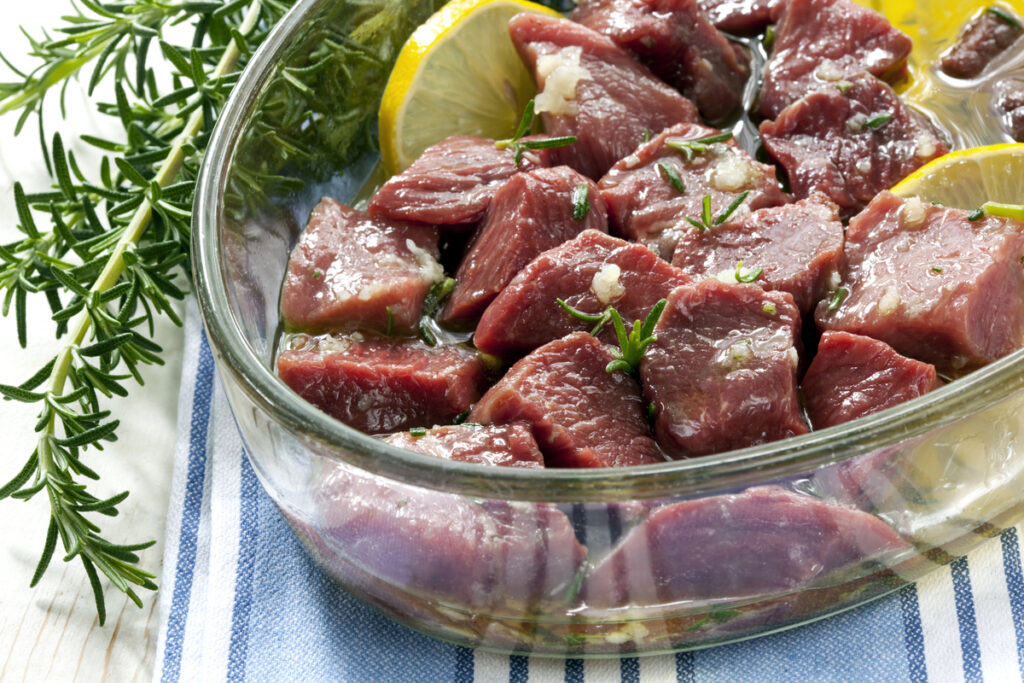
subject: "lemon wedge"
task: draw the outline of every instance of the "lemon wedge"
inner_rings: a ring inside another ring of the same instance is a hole
[[[925,201],[968,210],[973,210],[988,202],[1018,205],[1024,202],[1024,143],[1008,143],[968,149],[949,153],[921,167],[891,189],[895,194],[905,197],[916,196]]]
[[[444,6],[414,32],[401,50],[384,92],[379,112],[379,137],[383,162],[388,173],[398,172],[413,162],[427,147],[453,134],[478,135],[495,138],[508,137],[514,132],[525,104],[537,93],[534,79],[517,54],[508,32],[508,19],[525,11],[559,16],[554,10],[525,0],[454,0]]]

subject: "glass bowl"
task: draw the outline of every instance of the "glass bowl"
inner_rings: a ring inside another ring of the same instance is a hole
[[[272,369],[279,328],[278,298],[288,256],[311,209],[323,194],[354,203],[380,182],[375,134],[377,105],[391,65],[406,36],[436,8],[433,0],[301,0],[246,68],[214,131],[198,185],[193,238],[196,291],[211,347],[249,457],[262,484],[321,567],[346,589],[402,623],[433,636],[468,646],[552,656],[605,656],[676,651],[742,639],[808,622],[889,593],[967,551],[1020,519],[1024,510],[1024,350],[915,400],[853,422],[792,439],[695,459],[613,470],[521,470],[453,462],[402,450],[346,427],[302,400],[279,380]]]

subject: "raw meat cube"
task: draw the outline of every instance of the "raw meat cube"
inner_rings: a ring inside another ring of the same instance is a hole
[[[972,19],[962,30],[956,42],[941,58],[940,67],[943,72],[956,78],[965,79],[973,78],[981,74],[992,60],[1016,42],[1024,32],[1020,17],[1001,6],[992,6],[984,10]]]
[[[537,468],[543,467],[543,457],[528,427],[524,424],[515,424],[492,426],[466,423],[459,425],[442,425],[427,430],[398,432],[381,438],[386,442],[401,448],[450,460],[498,466]]]
[[[800,315],[790,295],[780,292],[770,292],[749,284],[725,284],[713,278],[674,289],[655,329],[656,341],[649,346],[639,367],[644,392],[654,406],[655,434],[659,446],[672,457],[680,458],[714,453],[759,444],[805,433],[807,428],[801,414],[797,392],[798,341],[800,332]]]
[[[1016,77],[1008,77],[999,81],[995,86],[993,94],[992,106],[1000,118],[1004,130],[1015,140],[1019,142],[1024,142],[1024,78]]]
[[[564,19],[523,13],[509,21],[512,39],[528,67],[533,70],[539,90],[535,109],[542,114],[546,132],[554,136],[574,135],[578,138],[574,145],[551,150],[553,162],[565,164],[594,179],[599,179],[614,163],[634,150],[642,141],[646,131],[652,135],[677,122],[699,120],[697,110],[690,101],[665,84],[609,39],[577,23]]]
[[[826,331],[819,342],[817,352],[804,377],[802,387],[807,414],[814,429],[822,429],[849,421],[896,405],[924,394],[940,385],[934,366],[902,356],[885,343],[868,337],[837,331]]]
[[[424,299],[431,285],[443,278],[443,270],[438,261],[438,236],[436,228],[370,217],[364,212],[349,208],[326,197],[314,208],[307,225],[291,255],[281,295],[282,316],[288,329],[314,332],[330,330],[365,330],[408,332],[414,330],[420,318]]]
[[[903,103],[889,86],[870,75],[862,74],[829,89],[811,94],[787,107],[774,122],[762,122],[760,129],[766,149],[786,170],[794,196],[804,198],[817,191],[823,192],[849,214],[858,212],[881,190],[889,188],[918,167],[949,151],[927,119]]]
[[[485,365],[476,353],[453,346],[431,347],[417,340],[362,339],[358,335],[351,337],[308,337],[300,334],[277,358],[277,372],[284,382],[306,400],[347,425],[371,434],[385,433],[415,427],[447,422],[464,411],[480,396],[485,381]]]
[[[474,238],[457,271],[456,283],[443,314],[443,319],[449,322],[473,320],[479,316],[488,305],[526,264],[543,251],[558,246],[586,229],[607,231],[607,210],[594,182],[566,166],[539,169],[515,175],[496,193],[485,221]],[[574,194],[581,187],[587,209],[578,219],[574,215]]]
[[[522,354],[572,332],[592,329],[594,325],[569,315],[556,301],[560,298],[579,311],[594,315],[602,313],[608,306],[614,306],[624,321],[643,320],[659,299],[667,296],[674,287],[691,282],[690,278],[642,245],[627,242],[596,231],[587,231],[563,245],[543,253],[526,266],[484,312],[475,333],[474,344],[484,352],[501,356]],[[616,343],[615,331],[609,322],[599,333],[599,338],[609,343]]]
[[[663,460],[649,432],[639,388],[635,380],[620,371],[608,373],[605,366],[615,358],[609,348],[587,333],[577,332],[540,347],[513,365],[502,379],[489,390],[472,409],[469,420],[486,424],[528,422],[549,467],[614,467],[658,462]]]
[[[893,26],[878,12],[846,0],[787,0],[776,5],[773,12],[776,28],[772,54],[765,68],[765,78],[759,98],[759,113],[767,119],[774,119],[785,107],[810,91],[839,82],[863,71],[888,80],[895,78],[905,70],[906,58],[912,47],[911,39]]]
[[[526,153],[517,169],[512,150],[496,148],[494,140],[473,136],[452,136],[426,149],[420,157],[401,173],[390,178],[371,198],[369,208],[371,214],[398,220],[405,220],[442,225],[454,230],[469,230],[484,216],[493,196],[504,183],[518,171],[547,165],[547,150],[534,150]]]
[[[740,46],[729,41],[709,20],[696,0],[586,0],[578,5],[572,15],[572,19],[612,39],[616,44],[632,53],[656,75],[694,102],[704,118],[713,121],[724,120],[740,108],[745,84],[750,74],[749,57]]]
[[[883,521],[864,512],[832,504],[815,497],[794,493],[777,486],[759,486],[734,494],[718,495],[671,504],[657,509],[645,521],[633,528],[613,553],[602,561],[585,581],[581,597],[591,607],[670,604],[677,601],[727,599],[785,593],[801,589],[825,579],[832,572],[909,551],[912,547]]]
[[[940,371],[956,372],[986,364],[1022,346],[1024,335],[1024,222],[989,216],[970,222],[967,211],[925,204],[916,199],[906,200],[884,191],[864,211],[849,222],[841,267],[842,287],[832,299],[820,302],[816,313],[819,327],[866,335],[885,342],[901,354],[936,365]]]
[[[682,233],[671,263],[695,278],[716,277],[725,281],[736,281],[736,272],[742,262],[741,276],[752,277],[759,268],[763,274],[753,281],[767,289],[788,292],[803,315],[811,313],[818,302],[834,285],[843,243],[843,228],[836,205],[823,195],[817,194],[792,204],[757,210],[742,220],[701,232],[693,231]]]
[[[559,595],[574,577],[587,552],[577,540],[567,516],[553,505],[482,500],[400,484],[338,466],[324,474],[314,498],[325,530],[321,551],[338,555],[334,565],[354,565],[379,580],[434,600],[506,614],[530,613],[552,596]]]
[[[728,220],[738,221],[756,209],[788,203],[789,199],[780,189],[772,166],[756,162],[732,140],[705,144],[697,141],[720,135],[720,131],[697,124],[683,123],[666,130],[614,165],[598,185],[608,206],[610,228],[624,237],[644,243],[667,260],[672,258],[676,244],[684,234],[702,230],[693,226],[686,217],[698,219],[702,216],[704,196],[710,197],[710,214],[718,218],[744,191],[749,193]]]
[[[710,20],[718,29],[736,34],[744,35],[757,33],[764,30],[772,21],[771,14],[773,6],[779,0],[701,0],[700,4]]]

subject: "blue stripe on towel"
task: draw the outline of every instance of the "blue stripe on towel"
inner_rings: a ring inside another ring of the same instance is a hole
[[[565,683],[583,683],[584,679],[584,660],[580,659],[566,659],[565,666],[565,672],[564,679]]]
[[[249,619],[253,598],[252,589],[255,560],[255,539],[259,532],[257,502],[259,484],[254,471],[244,451],[240,460],[240,478],[239,545],[235,584],[235,597],[232,616],[232,627],[227,674],[228,681],[243,681],[249,640]]]
[[[639,663],[637,657],[627,657],[620,660],[620,674],[622,683],[639,683],[640,678]]]
[[[1009,597],[1010,605],[1016,640],[1018,665],[1021,676],[1024,680],[1024,573],[1022,569],[1018,534],[1016,528],[1009,528],[1002,533],[1001,538],[1003,565]]]
[[[510,664],[509,683],[527,683],[529,675],[529,659],[524,656],[514,655],[510,657]]]
[[[966,557],[962,557],[953,561],[950,566],[952,577],[962,653],[964,679],[969,683],[982,680],[980,661],[980,652],[973,595],[971,586],[969,570]]]
[[[926,683],[927,677],[925,658],[923,630],[916,584],[911,584],[899,591],[898,595],[903,621],[904,642],[906,649],[909,678],[912,683]]]
[[[692,652],[680,652],[675,655],[676,679],[678,683],[695,683],[696,679],[694,665],[694,656]]]
[[[207,457],[207,441],[214,374],[213,358],[204,331],[200,338],[197,369],[193,394],[186,486],[180,530],[173,596],[168,618],[163,670],[161,677],[163,681],[177,681],[179,677],[197,550],[197,545]]]

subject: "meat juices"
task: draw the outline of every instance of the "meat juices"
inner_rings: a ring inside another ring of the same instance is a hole
[[[800,410],[796,380],[800,316],[789,294],[766,291],[753,284],[725,284],[712,278],[674,289],[654,331],[658,339],[647,349],[639,368],[644,391],[653,406],[655,433],[659,446],[673,458],[690,457],[742,448],[808,432]]]
[[[631,152],[643,140],[645,132],[654,133],[678,122],[699,120],[697,110],[690,101],[662,82],[607,37],[569,20],[525,13],[514,16],[509,25],[511,37],[525,63],[534,73],[538,87],[535,110],[542,115],[546,132],[553,136],[577,136],[576,144],[551,150],[552,163],[567,165],[595,180],[599,179],[614,163]]]
[[[816,312],[819,327],[866,335],[885,342],[902,354],[934,365],[941,371],[957,373],[994,361],[1024,344],[1024,307],[1013,304],[1024,299],[1024,222],[987,215],[971,222],[966,211],[926,204],[916,199],[906,200],[884,191],[849,223],[841,268],[842,292],[830,301],[821,301]]]
[[[456,284],[441,317],[445,322],[462,322],[475,320],[522,268],[541,252],[560,245],[586,229],[607,232],[606,208],[594,182],[565,166],[558,166],[516,174],[502,186],[494,196],[486,219],[479,229],[461,262],[455,276]],[[573,196],[578,192],[581,198],[582,214],[577,219]]]
[[[615,357],[607,347],[587,333],[577,332],[540,347],[515,364],[480,400],[472,409],[468,420],[488,424],[500,424],[519,421],[529,423],[549,467],[615,467],[664,461],[649,432],[639,388],[632,378],[621,372],[607,372],[605,368]]]
[[[881,78],[894,78],[905,69],[906,59],[912,47],[910,38],[895,28],[879,13],[846,0],[786,0],[775,5],[771,16],[776,26],[774,42],[759,99],[759,113],[766,119],[775,119],[786,106],[812,91],[866,71]]]
[[[826,331],[820,340],[816,354],[801,383],[808,417],[814,429],[825,429],[891,407],[924,394],[941,385],[934,366],[902,356],[885,343],[868,337],[836,331]]]
[[[389,331],[408,333],[414,330],[421,316],[423,300],[433,283],[443,278],[443,270],[438,261],[438,234],[433,227],[370,217],[364,212],[349,208],[326,197],[313,210],[306,228],[290,257],[281,296],[282,317],[289,329],[309,331],[369,329],[383,333]]]
[[[485,353],[506,357],[521,354],[575,331],[590,330],[595,326],[570,315],[556,302],[560,298],[576,310],[593,315],[601,314],[607,306],[613,305],[625,321],[644,319],[657,302],[677,286],[689,283],[690,278],[642,245],[624,241],[597,231],[585,231],[577,237],[541,254],[521,271],[484,312],[474,335],[474,344]],[[607,324],[597,335],[605,343],[617,343],[612,324]]]
[[[696,0],[587,0],[578,4],[572,15],[572,19],[608,37],[634,55],[660,78],[694,102],[704,118],[711,121],[724,121],[741,106],[743,90],[750,73],[748,56],[742,47],[729,41],[711,22]]]

